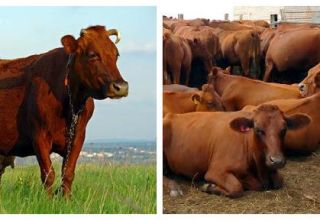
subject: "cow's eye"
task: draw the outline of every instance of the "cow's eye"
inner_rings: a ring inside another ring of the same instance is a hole
[[[99,59],[99,55],[96,53],[92,51],[91,50],[88,54],[89,61],[90,60],[94,60]]]
[[[280,131],[279,135],[281,135],[279,136],[283,138],[285,136],[287,129],[288,128],[284,128]]]
[[[213,108],[214,107],[214,103],[212,102],[208,102],[207,105],[209,108]]]
[[[265,132],[260,128],[256,128],[256,134],[260,136],[266,135],[265,134]]]

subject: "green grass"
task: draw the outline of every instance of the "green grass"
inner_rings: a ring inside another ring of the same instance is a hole
[[[86,164],[81,164],[77,166],[72,192],[72,196],[71,200],[66,200],[60,196],[56,196],[50,199],[45,192],[41,184],[38,165],[18,167],[14,169],[7,168],[2,180],[0,187],[0,213],[156,213],[156,169],[155,165],[108,165]],[[60,183],[60,166],[55,164],[56,178],[54,189],[57,189]]]

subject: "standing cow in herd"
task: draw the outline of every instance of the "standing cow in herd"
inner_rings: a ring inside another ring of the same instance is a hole
[[[119,55],[118,49],[109,37],[113,35],[117,36],[116,43],[120,40],[118,31],[114,29],[107,30],[104,26],[92,26],[82,30],[78,39],[68,34],[60,39],[64,48],[58,48],[43,54],[27,58],[8,61],[0,65],[0,154],[22,156],[36,155],[41,170],[41,179],[48,194],[52,196],[52,187],[55,177],[50,155],[53,151],[63,157],[61,189],[65,197],[70,197],[76,163],[85,138],[86,126],[94,111],[94,104],[93,99],[101,99],[110,98],[115,99],[128,96],[128,84],[121,76],[116,63]]]
[[[267,50],[265,62],[266,64],[266,69],[264,75],[264,81],[271,81],[273,73],[278,74],[277,78],[279,78],[282,72],[289,72],[286,74],[291,74],[291,76],[287,76],[288,82],[291,83],[301,80],[305,75],[300,75],[295,72],[305,72],[320,62],[320,51],[319,47],[315,46],[320,44],[320,31],[318,28],[310,29],[301,28],[297,29],[294,29],[290,31],[279,32],[275,34],[271,41]]]
[[[168,30],[164,30],[163,41],[163,60],[164,84],[170,84],[172,83],[177,84],[181,83],[182,84],[188,85],[190,76],[192,56],[191,49],[187,41],[184,39],[174,35]]]

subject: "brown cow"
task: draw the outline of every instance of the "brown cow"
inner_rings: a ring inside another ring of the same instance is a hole
[[[0,181],[1,183],[1,178],[5,171],[6,167],[11,166],[11,168],[14,168],[15,165],[14,164],[15,157],[13,156],[6,156],[0,155]]]
[[[312,119],[310,124],[304,128],[297,131],[290,131],[288,132],[284,141],[284,149],[290,153],[303,154],[309,154],[319,148],[320,140],[320,115],[319,111],[320,105],[320,93],[317,93],[309,97],[300,99],[282,99],[270,101],[264,104],[270,104],[277,105],[285,114],[290,115],[297,113],[301,113],[308,114]],[[252,111],[258,107],[252,106],[246,106],[244,109],[248,111]]]
[[[245,189],[252,190],[275,189],[282,187],[282,178],[277,170],[285,165],[285,159],[283,155],[281,146],[287,130],[302,128],[310,122],[310,118],[306,115],[298,114],[287,117],[275,105],[262,105],[252,113],[243,111],[227,113],[223,112],[201,112],[182,114],[167,114],[163,121],[163,140],[164,156],[171,171],[177,174],[186,176],[190,178],[199,178],[203,177],[209,184],[206,189],[207,192],[225,195],[229,197],[240,197]]]
[[[198,111],[223,111],[224,109],[223,104],[222,106],[220,96],[216,92],[212,84],[204,84],[202,87],[202,91],[196,92],[163,92],[163,116],[169,113],[184,113]]]
[[[307,76],[298,86],[302,97],[306,97],[311,95],[320,91],[320,63],[319,63],[308,71],[308,75]]]
[[[210,71],[212,67],[221,56],[220,46],[218,37],[214,34],[214,30],[209,27],[202,27],[184,26],[176,30],[175,34],[187,40],[191,48],[192,54],[192,69],[200,69],[200,71],[193,71],[190,77],[190,81],[189,86],[201,88],[202,85],[207,82],[207,76]]]
[[[265,28],[269,28],[270,26],[268,22],[264,20],[235,20],[232,22],[239,22],[237,23],[242,24],[255,27],[256,26],[262,27]]]
[[[278,75],[282,72],[289,71],[302,72],[306,72],[306,71],[320,62],[320,49],[314,45],[320,45],[320,29],[296,29],[298,30],[291,31],[281,32],[275,35],[271,41],[266,55],[266,68],[264,76],[264,81],[269,81],[273,71],[276,71]],[[299,75],[291,75],[287,77],[290,83],[302,80],[303,76],[298,74]]]
[[[119,40],[118,31],[114,29],[106,30],[104,26],[93,26],[82,30],[78,39],[68,34],[60,39],[65,48],[58,48],[33,58],[29,61],[25,59],[13,61],[0,66],[0,154],[22,156],[36,155],[40,167],[41,179],[48,194],[52,196],[52,187],[55,177],[50,155],[53,151],[63,157],[62,174],[62,184],[61,189],[65,198],[70,196],[76,163],[85,138],[86,126],[94,110],[93,99],[103,99],[108,98],[117,99],[128,95],[128,84],[121,76],[116,63],[119,55],[118,49],[110,38],[111,34],[117,36],[116,44]]]
[[[215,29],[215,32],[219,38],[222,53],[222,57],[224,61],[224,67],[229,66],[233,66],[240,65],[245,76],[250,76],[250,68],[254,73],[252,78],[258,78],[260,72],[259,68],[260,56],[260,41],[258,33],[256,31],[250,30],[226,31],[221,29]]]
[[[172,84],[168,85],[163,85],[163,91],[166,92],[196,92],[201,91],[197,88],[189,87],[184,85],[176,84]]]
[[[240,76],[225,74],[226,71],[215,67],[213,68],[209,78],[214,85],[217,92],[220,96],[224,107],[226,111],[232,111],[241,110],[244,106],[249,105],[256,105],[261,104],[265,102],[277,99],[292,98],[301,98],[299,91],[298,86],[293,86],[284,84],[272,83],[267,83],[259,80],[255,80]]]
[[[163,41],[163,64],[164,80],[164,84],[169,84],[173,83],[177,84],[181,83],[182,84],[188,85],[189,81],[189,77],[191,69],[191,65],[192,57],[191,49],[188,43],[185,39],[179,37],[172,34],[167,30],[164,30]]]

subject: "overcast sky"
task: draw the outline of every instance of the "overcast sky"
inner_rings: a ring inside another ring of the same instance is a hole
[[[143,139],[154,140],[156,136],[156,7],[0,7],[0,25],[1,29],[0,58],[5,59],[18,58],[38,53],[42,53],[55,48],[60,47],[60,38],[68,33],[78,37],[81,29],[93,25],[104,25],[108,28],[117,28],[121,33],[122,39],[118,45],[120,56],[118,60],[118,66],[122,75],[129,83],[129,97],[118,100],[109,100],[95,101],[96,108],[92,118],[87,128],[87,134],[86,141],[91,141],[97,139],[119,139],[123,138],[130,139]]]

